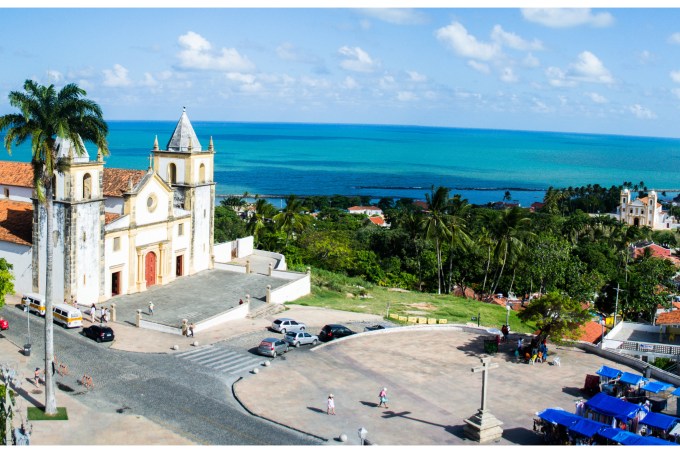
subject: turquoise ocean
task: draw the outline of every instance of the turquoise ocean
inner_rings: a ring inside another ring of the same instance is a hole
[[[449,187],[474,204],[501,200],[506,190],[524,207],[541,200],[548,186],[563,187],[596,184],[607,187],[629,181],[636,183],[643,181],[651,189],[680,189],[680,139],[567,133],[377,125],[205,122],[191,121],[203,148],[207,149],[211,135],[215,146],[215,179],[218,194],[257,194],[273,198],[288,195],[368,195],[375,199],[386,196],[422,199],[432,185]],[[177,122],[110,121],[109,147],[110,155],[105,159],[109,167],[146,169],[156,135],[161,148],[165,148]],[[30,161],[29,145],[23,145],[1,159]],[[87,149],[92,157],[97,153],[91,144]],[[668,191],[668,197],[677,195]]]

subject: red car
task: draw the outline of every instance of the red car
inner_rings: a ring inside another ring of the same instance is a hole
[[[3,318],[0,318],[0,330],[8,330],[9,328],[9,326],[8,321]]]

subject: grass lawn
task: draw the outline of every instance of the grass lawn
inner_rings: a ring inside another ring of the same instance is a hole
[[[32,421],[37,420],[68,420],[67,411],[65,407],[57,407],[57,415],[50,416],[46,415],[43,408],[33,407],[29,407],[27,410],[27,418]]]
[[[386,316],[389,303],[389,313],[404,316],[414,316],[431,318],[446,319],[448,323],[466,324],[471,323],[478,324],[470,318],[481,315],[481,326],[500,328],[506,321],[507,311],[505,307],[473,300],[447,295],[439,295],[424,293],[395,291],[380,287],[374,286],[365,291],[367,297],[351,296],[350,292],[344,293],[323,288],[313,285],[312,294],[297,300],[295,304],[328,308],[354,312],[368,313]],[[516,311],[510,311],[510,326],[512,332],[531,333],[536,330],[534,326],[525,324],[518,319]]]

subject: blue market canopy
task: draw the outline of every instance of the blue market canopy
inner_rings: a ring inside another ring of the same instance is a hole
[[[643,376],[627,372],[624,372],[619,379],[619,382],[622,382],[631,385],[637,385],[641,382],[647,381],[647,378],[643,377]]]
[[[639,423],[652,427],[661,429],[665,431],[671,429],[676,422],[680,421],[680,419],[667,415],[659,413],[649,412]]]
[[[602,429],[608,428],[609,426],[602,423],[597,422],[584,418],[580,418],[574,425],[569,428],[569,430],[576,433],[589,438],[595,434]]]
[[[560,409],[548,408],[538,414],[538,418],[539,417],[551,423],[558,424],[569,428],[583,418],[576,415]]]
[[[610,396],[603,393],[599,393],[585,403],[586,407],[598,413],[614,417],[620,420],[625,420],[634,418],[640,410],[643,410],[641,406],[624,401]]]
[[[666,383],[659,381],[660,382],[655,382],[649,381],[646,385],[642,387],[643,390],[651,392],[656,394],[657,393],[662,392],[673,386],[674,385]]]
[[[619,376],[622,372],[619,370],[603,365],[596,373],[598,375],[608,378],[615,378]]]
[[[680,388],[678,388],[671,393],[671,394],[676,396],[680,396]]]
[[[642,436],[626,431],[621,430],[617,428],[604,428],[597,433],[603,437],[623,445],[673,445],[677,446],[677,444],[654,437],[650,436]]]

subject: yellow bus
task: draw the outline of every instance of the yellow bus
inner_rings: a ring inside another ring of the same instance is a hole
[[[73,307],[68,305],[62,304],[55,304],[53,307],[53,322],[62,325],[67,328],[82,327],[82,314],[79,309]]]
[[[25,293],[22,299],[22,304],[24,307],[28,307],[28,311],[37,313],[41,316],[45,316],[45,305],[44,296],[40,294],[34,293]]]

